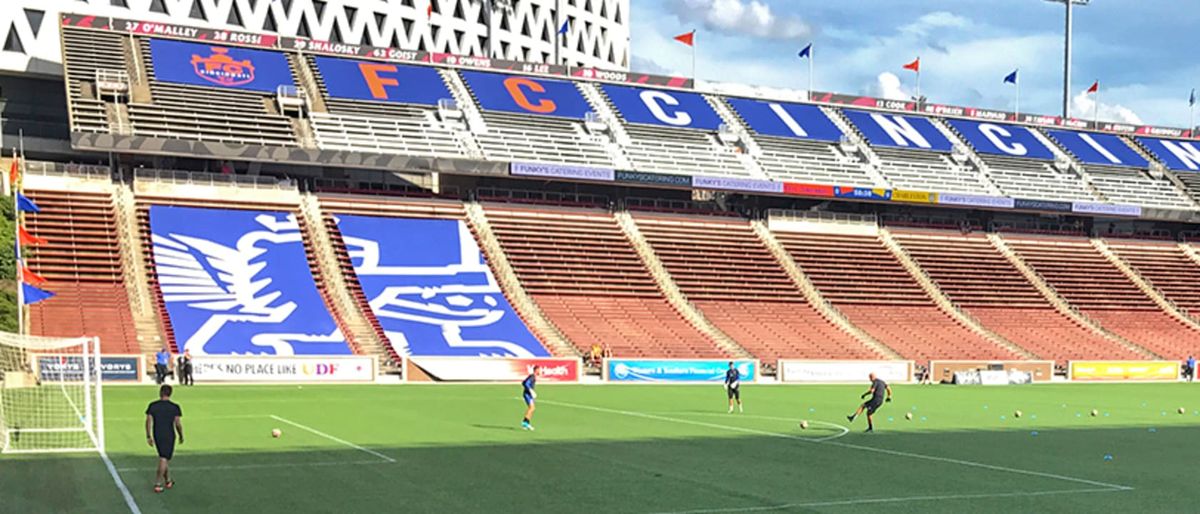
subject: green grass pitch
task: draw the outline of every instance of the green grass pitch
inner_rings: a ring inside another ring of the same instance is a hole
[[[154,455],[143,439],[144,408],[155,396],[150,387],[110,387],[105,390],[109,456],[143,513],[460,512],[618,512],[641,513],[795,512],[1196,512],[1196,468],[1200,442],[1199,386],[1187,384],[1063,385],[1000,387],[900,386],[876,416],[876,434],[862,434],[866,420],[845,421],[866,386],[744,386],[745,414],[728,414],[720,386],[541,386],[534,432],[520,431],[519,387],[508,385],[362,386],[205,386],[177,389],[187,436],[173,463],[177,487],[161,495],[151,492]],[[94,455],[0,455],[0,504],[4,512],[130,512],[101,459]],[[278,440],[269,435],[274,427],[284,432]],[[799,420],[810,420],[809,430],[800,430]]]

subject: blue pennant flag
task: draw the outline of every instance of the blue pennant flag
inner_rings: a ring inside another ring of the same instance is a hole
[[[1006,83],[1016,84],[1018,79],[1018,70],[1014,70],[1004,78],[1003,82]]]
[[[40,302],[55,296],[55,293],[41,289],[26,283],[21,283],[22,289],[23,304],[27,305]]]
[[[1189,98],[1189,106],[1194,106],[1196,102],[1196,91],[1194,87],[1191,91]]]
[[[40,212],[39,207],[30,199],[19,192],[17,194],[17,199],[18,209],[23,212],[29,212],[36,213]]]
[[[799,58],[811,58],[812,46],[814,44],[810,43],[799,52],[798,55]]]
[[[558,34],[565,35],[568,33],[569,27],[569,20],[565,20],[560,27],[558,31]]]

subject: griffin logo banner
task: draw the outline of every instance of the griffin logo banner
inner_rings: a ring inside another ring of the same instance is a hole
[[[150,47],[155,79],[159,81],[202,86],[239,89],[274,93],[279,86],[290,86],[294,84],[287,58],[279,52],[193,43],[172,40],[150,39]]]
[[[481,108],[486,110],[507,112],[521,114],[533,114],[581,119],[592,109],[572,82],[534,77],[507,75],[474,71],[459,71],[463,78],[474,94]]]

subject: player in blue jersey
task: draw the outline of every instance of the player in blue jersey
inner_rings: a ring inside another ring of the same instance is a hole
[[[729,413],[733,412],[735,401],[739,412],[743,412],[742,407],[742,402],[740,398],[740,373],[732,361],[729,364],[729,368],[726,373],[724,384],[727,394],[729,405]]]
[[[537,374],[539,370],[539,366],[534,365],[530,374],[522,381],[523,393],[523,398],[527,406],[522,423],[522,429],[531,431],[535,429],[531,424],[531,420],[536,407],[535,404],[536,394],[535,390]]]

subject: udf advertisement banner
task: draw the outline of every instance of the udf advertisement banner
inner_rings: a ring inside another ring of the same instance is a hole
[[[1175,361],[1069,361],[1070,379],[1074,381],[1171,381],[1178,380],[1180,376],[1180,363]]]
[[[193,361],[193,370],[195,381],[204,382],[320,383],[357,382],[374,382],[376,374],[376,362],[374,358],[361,356],[194,356]]]
[[[646,382],[669,383],[720,383],[724,381],[730,360],[683,360],[655,359],[606,359],[604,363],[604,379],[609,382]],[[753,382],[757,380],[759,372],[759,363],[755,360],[733,360],[734,366],[740,373],[740,381],[745,382]]]

